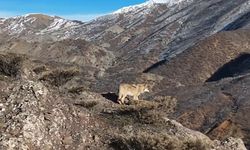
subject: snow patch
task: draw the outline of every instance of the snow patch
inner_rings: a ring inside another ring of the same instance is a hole
[[[143,8],[147,9],[150,8],[156,4],[165,4],[169,7],[176,5],[178,5],[185,2],[191,2],[194,0],[148,0],[148,1],[141,4],[129,6],[128,7],[124,7],[112,13],[113,14],[117,14],[126,13],[137,10],[138,9]]]
[[[7,22],[11,22],[10,23],[7,27],[6,29],[12,31],[11,34],[11,35],[15,34],[19,34],[23,32],[22,31],[26,30],[26,26],[24,26],[28,23],[32,24],[35,20],[36,22],[36,18],[35,17],[21,16],[16,16],[18,17],[8,18],[10,19],[5,19],[3,23]]]
[[[60,30],[64,30],[65,28],[68,30],[67,33],[64,34],[64,36],[68,37],[76,33],[72,33],[74,32],[69,29],[77,27],[82,24],[80,24],[80,23],[64,19],[59,17],[53,16],[54,17],[41,14],[25,14],[27,15],[12,17],[13,18],[4,19],[0,18],[0,25],[3,26],[2,30],[5,31],[7,31],[12,35],[24,33],[40,35],[39,34],[54,32]],[[45,28],[41,29],[39,25],[40,21],[43,25],[43,22],[45,22]],[[37,25],[38,23],[38,27]]]
[[[73,22],[60,18],[55,18],[54,22],[47,28],[44,30],[51,31],[58,30],[62,28],[65,28],[70,27],[78,24],[74,22]]]
[[[112,13],[112,14],[116,14],[127,13],[135,10],[141,8],[146,7],[144,8],[149,7],[150,7],[152,3],[151,1],[147,1],[147,2],[141,4],[125,7],[124,7]]]
[[[186,0],[149,0],[151,4],[152,3],[162,3],[160,4],[164,3],[170,5],[178,4],[184,1],[188,1]]]

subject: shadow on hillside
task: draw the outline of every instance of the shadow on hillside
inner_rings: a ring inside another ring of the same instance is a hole
[[[245,14],[236,20],[225,27],[222,31],[230,31],[239,29],[243,27],[249,23],[250,21],[250,12],[249,12]]]
[[[119,96],[115,93],[105,93],[100,95],[104,96],[103,97],[115,103],[117,103],[118,97]]]
[[[227,63],[217,70],[206,82],[211,82],[220,80],[227,77],[235,77],[240,75],[244,75],[245,74],[250,73],[250,54],[246,53],[242,53],[244,54],[241,54],[236,58]]]
[[[162,65],[163,65],[168,61],[166,60],[162,60],[152,65],[143,71],[143,73],[147,73],[157,68]]]

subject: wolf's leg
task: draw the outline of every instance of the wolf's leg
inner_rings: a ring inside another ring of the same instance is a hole
[[[122,99],[123,95],[121,94],[119,94],[118,101],[119,104],[122,104]]]
[[[139,97],[138,95],[134,95],[133,98],[135,100],[139,100],[138,96]]]
[[[118,96],[117,102],[120,104],[122,96],[123,95],[119,93],[119,98]]]
[[[127,95],[122,95],[121,99],[121,103],[124,104],[124,99],[125,99]]]

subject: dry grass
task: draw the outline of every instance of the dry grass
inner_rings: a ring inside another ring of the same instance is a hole
[[[12,54],[14,55],[8,54],[4,55],[0,55],[0,74],[7,76],[14,77],[15,77],[20,73],[22,65],[22,63],[24,59],[24,57],[19,56]]]
[[[121,125],[122,126],[136,123],[158,125],[163,125],[163,121],[164,121],[162,118],[167,116],[169,113],[173,111],[176,105],[176,99],[168,96],[166,97],[157,97],[157,100],[153,101],[146,101],[142,100],[136,101],[131,101],[130,100],[129,105],[119,105],[112,110],[110,111],[103,110],[103,113],[107,115],[108,121],[112,124],[114,124],[113,122],[115,122],[115,126],[117,125]]]
[[[46,66],[39,66],[33,69],[33,71],[37,74],[47,71],[47,70]]]
[[[49,83],[54,86],[60,86],[64,85],[64,84],[72,79],[80,73],[78,72],[80,72],[78,68],[70,68],[72,69],[64,70],[55,70],[46,72],[42,75],[43,76],[39,78],[39,80],[48,82]]]
[[[79,103],[75,103],[74,105],[83,107],[89,109],[90,109],[97,105],[99,103],[96,101],[83,101]]]
[[[83,91],[86,90],[86,87],[73,87],[67,90],[69,91],[67,92],[75,94],[79,94]]]
[[[158,96],[156,97],[155,97],[154,101],[158,104],[157,107],[157,109],[161,110],[166,113],[168,114],[174,112],[175,108],[177,104],[177,99],[173,97],[169,96]]]
[[[187,140],[179,139],[176,137],[171,136],[166,134],[159,133],[155,133],[144,131],[138,131],[132,135],[124,134],[117,135],[116,138],[112,139],[110,143],[110,147],[116,150],[132,150],[130,149],[139,150],[206,150],[211,149],[211,145],[201,142],[203,141],[198,140],[192,141],[194,140]]]

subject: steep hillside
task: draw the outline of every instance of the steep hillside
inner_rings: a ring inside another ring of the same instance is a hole
[[[162,62],[153,66],[146,71],[164,76],[166,80],[170,79],[182,85],[202,84],[211,77],[221,68],[227,63],[236,59],[241,55],[245,54],[250,53],[249,47],[250,41],[249,39],[250,35],[248,29],[243,29],[241,30],[222,32],[214,35],[204,40],[193,47],[188,49],[184,52],[176,57],[170,60],[171,61]],[[233,75],[230,75],[230,72],[225,72],[225,77],[233,77]],[[238,66],[239,68],[244,66]],[[217,80],[224,78],[222,77]]]
[[[249,109],[250,37],[250,0],[150,0],[142,4],[126,7],[107,15],[88,22],[73,21],[54,16],[49,16],[41,14],[32,14],[4,19],[0,18],[0,136],[0,149],[4,149],[21,147],[25,149],[95,149],[216,149],[246,149],[241,139],[250,148]],[[125,99],[126,105],[116,104],[119,84],[124,83],[148,83],[151,92],[140,95],[140,101],[128,101],[132,98]],[[186,128],[167,117],[176,120],[192,130]]]
[[[233,137],[242,138],[249,150],[250,144],[249,129],[249,116],[250,112],[249,107],[250,106],[249,99],[250,94],[249,92],[250,82],[249,74],[241,76],[232,78],[224,79],[220,81],[208,83],[198,86],[192,86],[173,88],[167,88],[156,94],[157,95],[167,95],[174,96],[178,101],[174,112],[170,118],[174,118],[185,126],[194,130],[200,131],[208,136],[213,139],[219,139],[221,140],[232,136]]]

